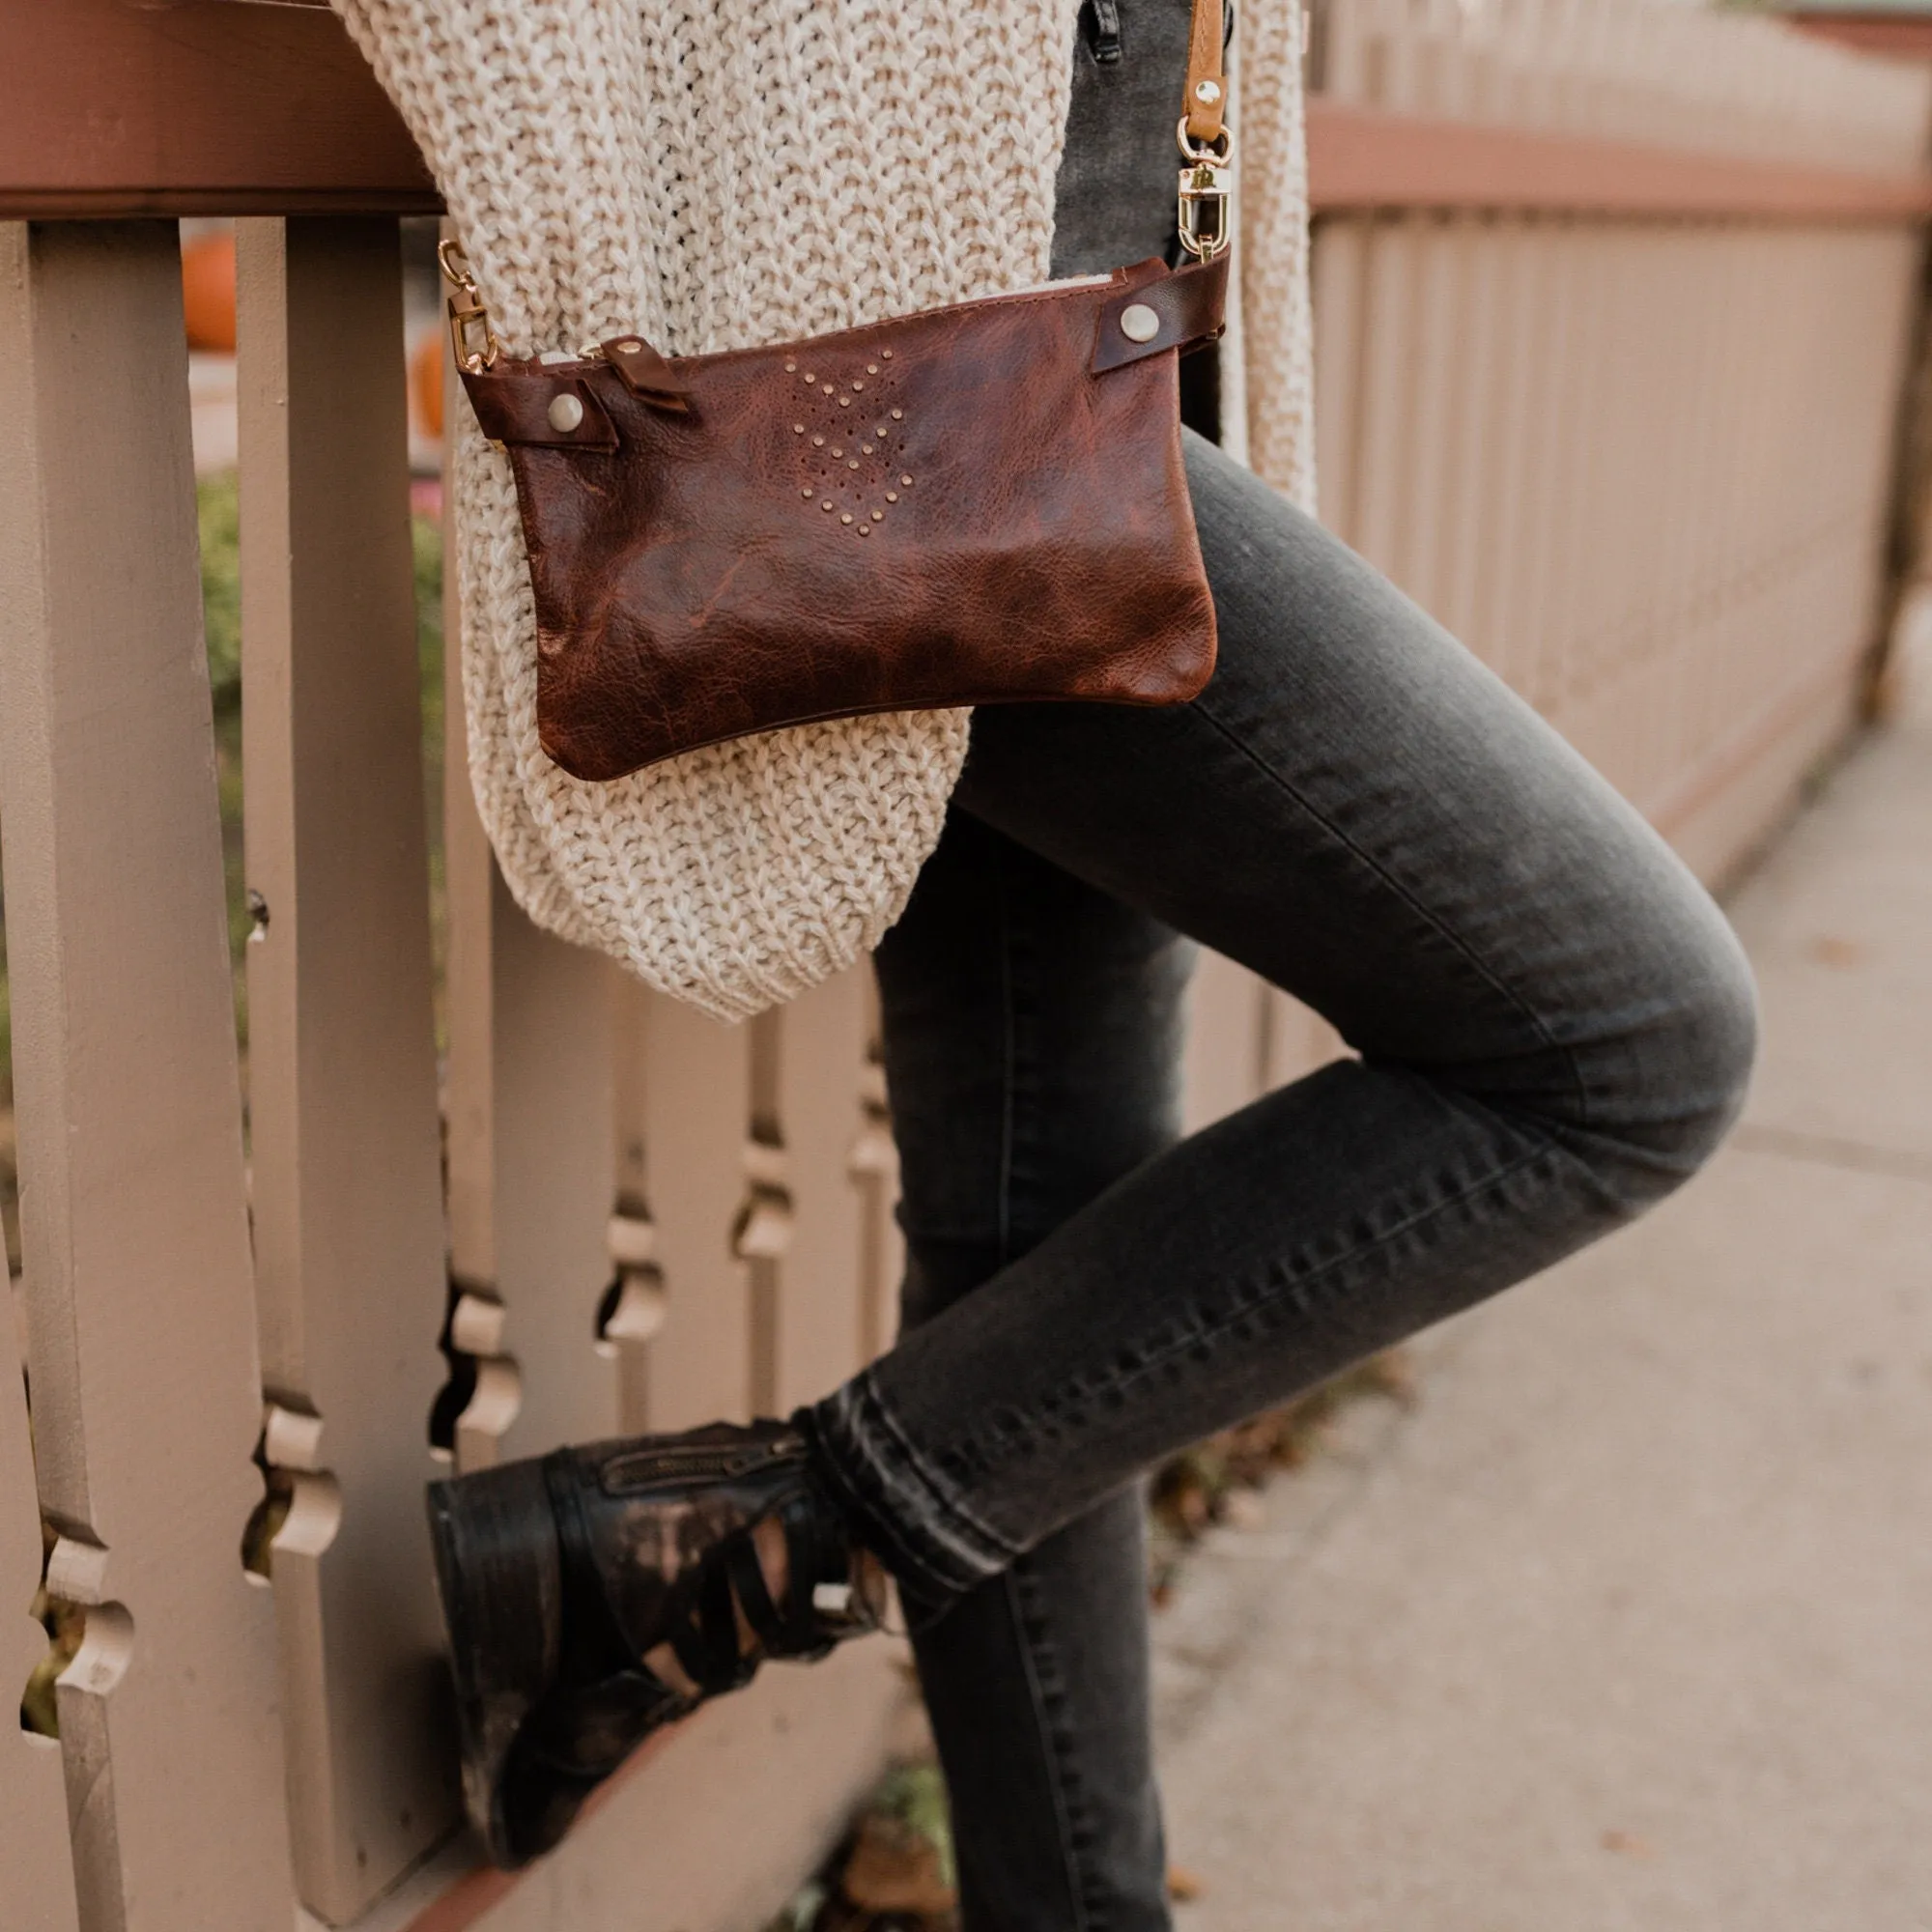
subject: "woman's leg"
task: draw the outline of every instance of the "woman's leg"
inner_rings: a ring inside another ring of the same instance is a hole
[[[1655,836],[1525,705],[1371,569],[1215,450],[1189,439],[1189,480],[1221,627],[1221,665],[1200,700],[1169,711],[1027,706],[980,712],[958,807],[1108,895],[1236,957],[1325,1013],[1360,1054],[1258,1102],[1134,1170],[810,1412],[823,1467],[924,1615],[998,1575],[1173,1448],[1307,1387],[1343,1366],[1537,1270],[1639,1211],[1696,1170],[1736,1114],[1753,1048],[1754,1009],[1747,967],[1719,914]]]
[[[1178,1069],[1182,1000],[1192,949],[1169,928],[1090,887],[979,821],[955,813],[902,919],[878,951],[887,1068],[904,1180],[900,1212],[909,1249],[904,1316],[908,1329],[933,1320],[1178,1136]],[[950,1789],[966,1923],[1014,1932],[1165,1932],[1165,1864],[1149,1741],[1146,1559],[1140,1487],[1131,1484],[1088,1509],[914,1636],[922,1678]]]

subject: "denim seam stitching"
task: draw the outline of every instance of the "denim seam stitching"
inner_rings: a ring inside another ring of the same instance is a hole
[[[1072,1828],[1063,1785],[1063,1768],[1053,1727],[1048,1719],[1034,1654],[1032,1627],[1015,1567],[1009,1567],[1002,1579],[1020,1637],[1020,1648],[1037,1733],[1052,1797],[1067,1897],[1076,1918],[1069,1932],[1094,1932],[1072,1850]]]
[[[1017,1029],[1013,979],[1013,945],[1006,855],[995,851],[995,871],[999,924],[1002,1051],[1001,1135],[997,1214],[999,1261],[1002,1267],[1011,1260],[1011,1204],[1015,1140]]]
[[[1283,1287],[1304,1292],[1346,1265],[1375,1253],[1428,1221],[1485,1193],[1550,1153],[1565,1153],[1556,1142],[1546,1139],[1543,1144],[1490,1173],[1458,1193],[1414,1213],[1367,1243],[1354,1246],[1348,1253]],[[1188,1348],[1218,1340],[1245,1317],[1281,1299],[1281,1292],[1268,1292],[1220,1322],[1205,1328],[1153,1356],[1120,1380],[1102,1384],[1105,1392],[1120,1393]]]
[[[1344,1266],[1374,1253],[1427,1221],[1497,1185],[1548,1154],[1568,1155],[1558,1143],[1546,1138],[1542,1144],[1449,1197],[1406,1218],[1368,1243],[1357,1245],[1329,1263],[1283,1287],[1304,1292]],[[1089,1394],[1089,1401],[1123,1393],[1182,1352],[1218,1340],[1241,1321],[1280,1300],[1282,1290],[1266,1292],[1221,1321],[1183,1336],[1123,1375],[1099,1380]],[[1026,1438],[1022,1450],[1034,1448],[1037,1438]]]
[[[1578,1124],[1587,1127],[1592,1120],[1588,1092],[1576,1049],[1556,1039],[1542,1015],[1518,992],[1509,986],[1471,948],[1378,860],[1321,810],[1272,764],[1197,697],[1189,706],[1229,745],[1372,871],[1411,911],[1456,951],[1492,989],[1526,1019],[1546,1046],[1564,1055],[1577,1094],[1579,1112]]]
[[[1024,1551],[986,1523],[959,1497],[954,1487],[934,1469],[893,1416],[868,1369],[862,1378],[865,1399],[873,1419],[890,1437],[903,1460],[927,1492],[927,1498],[941,1513],[954,1518],[986,1544],[1003,1554],[1005,1560],[997,1568],[1006,1568]],[[867,1452],[875,1463],[883,1462],[868,1443]]]
[[[1555,1142],[1548,1140],[1449,1197],[1416,1212],[1380,1235],[1289,1284],[1280,1292],[1270,1291],[1221,1321],[1170,1346],[1118,1381],[1102,1383],[1102,1392],[1119,1393],[1187,1349],[1218,1340],[1246,1317],[1276,1302],[1290,1287],[1303,1293],[1346,1265],[1377,1252],[1417,1227],[1496,1186],[1548,1154],[1564,1152]]]
[[[870,1444],[863,1439],[848,1415],[839,1418],[840,1448],[857,1460],[857,1473],[848,1468],[834,1450],[831,1429],[822,1430],[819,1440],[823,1466],[850,1508],[859,1514],[876,1538],[886,1542],[899,1560],[892,1568],[905,1569],[949,1592],[960,1587],[954,1572],[937,1577],[930,1548],[915,1548],[895,1517],[893,1492],[880,1474],[880,1463]]]

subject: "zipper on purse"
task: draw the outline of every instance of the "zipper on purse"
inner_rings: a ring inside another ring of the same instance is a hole
[[[668,1445],[616,1458],[602,1471],[602,1487],[608,1494],[620,1494],[668,1481],[734,1480],[802,1456],[806,1445],[801,1434],[789,1433],[763,1443],[734,1445]]]

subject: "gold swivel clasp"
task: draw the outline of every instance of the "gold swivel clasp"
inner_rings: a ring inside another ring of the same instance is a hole
[[[1212,143],[1196,142],[1189,136],[1184,117],[1178,127],[1178,141],[1183,163],[1179,173],[1178,215],[1180,242],[1189,254],[1206,263],[1227,249],[1232,240],[1232,138],[1225,128]]]
[[[461,245],[447,239],[438,245],[438,260],[452,291],[447,299],[448,325],[453,353],[459,368],[473,375],[493,367],[502,352],[490,322],[490,316]]]

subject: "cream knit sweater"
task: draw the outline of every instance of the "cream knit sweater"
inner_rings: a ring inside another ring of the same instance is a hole
[[[507,349],[523,355],[638,330],[668,354],[696,354],[804,336],[1040,281],[1047,270],[1057,161],[1067,106],[1077,0],[332,0],[422,146]],[[454,472],[469,763],[477,803],[513,895],[537,923],[615,956],[654,986],[730,1020],[795,995],[867,953],[902,910],[966,753],[967,712],[906,714],[804,726],[702,750],[605,785],[572,781],[537,746],[535,623],[509,467],[458,407]],[[1232,119],[1240,144],[1242,310],[1250,458],[1260,472],[1306,503],[1313,496],[1298,0],[1243,0]]]

